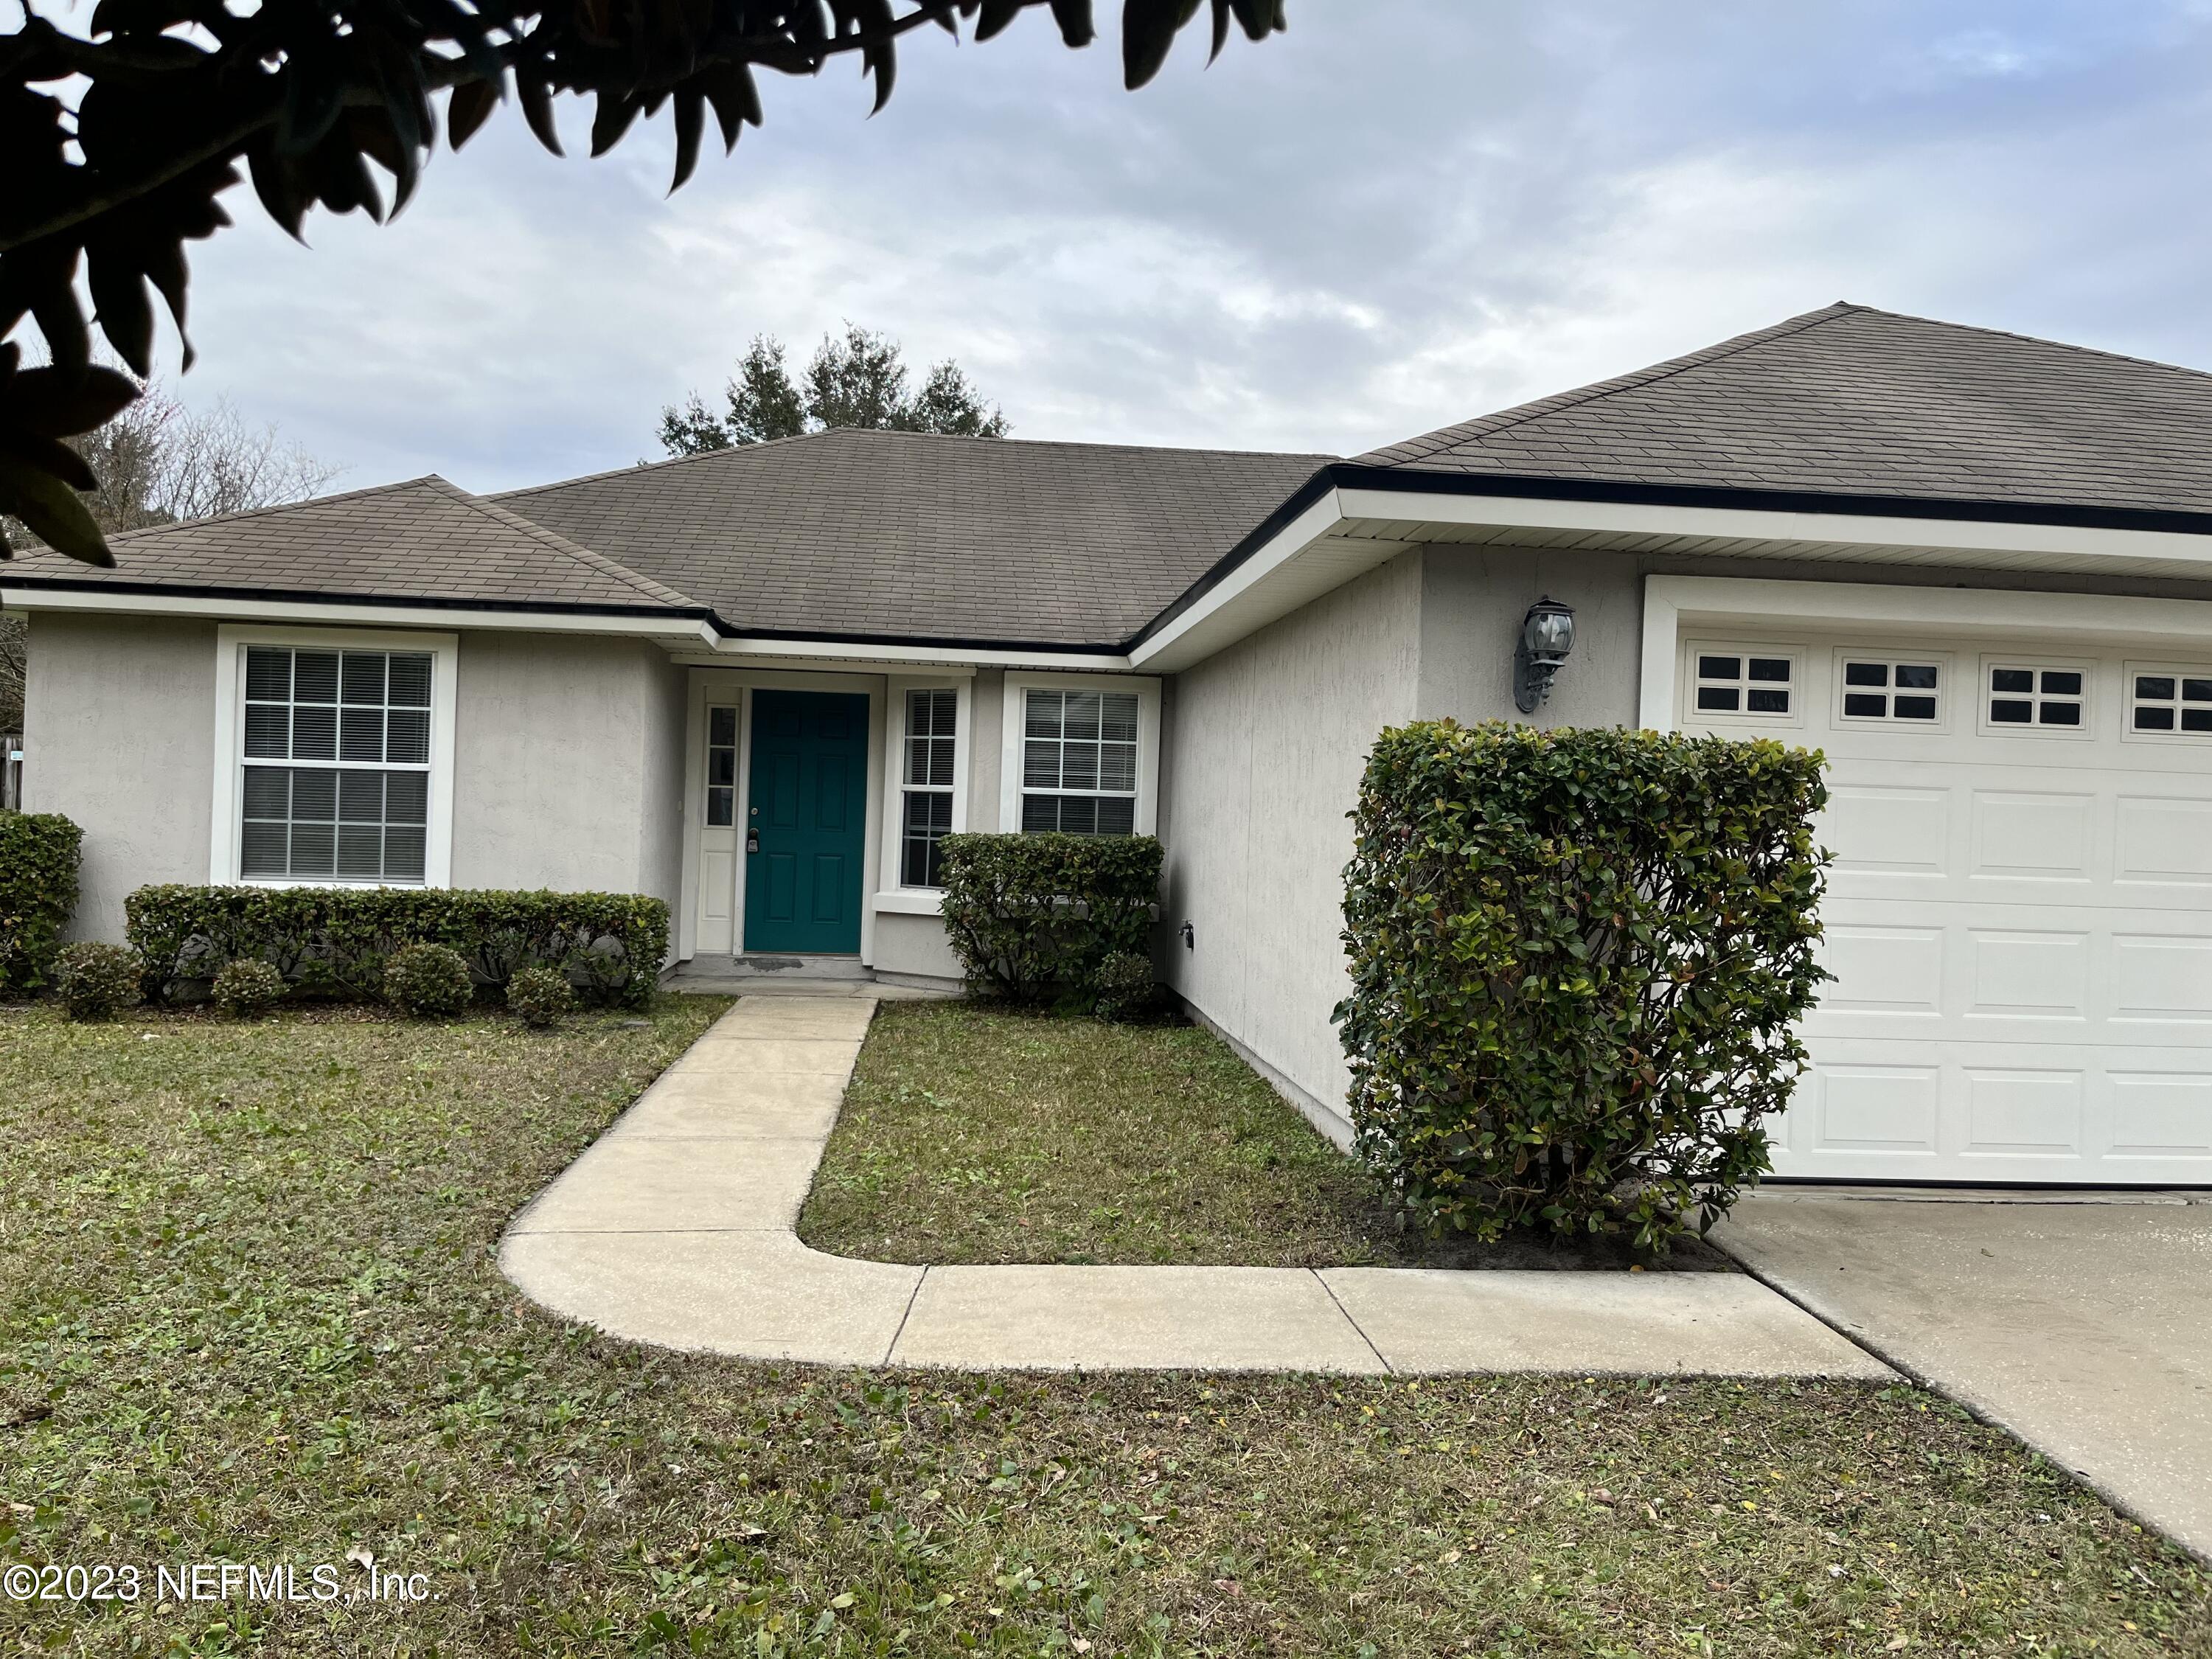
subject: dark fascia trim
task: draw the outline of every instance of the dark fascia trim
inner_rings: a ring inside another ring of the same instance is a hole
[[[881,645],[944,649],[1033,652],[1041,655],[1124,655],[1126,647],[1118,644],[1077,644],[999,639],[746,628],[732,623],[709,607],[683,609],[505,599],[458,599],[448,596],[367,595],[280,589],[38,577],[15,580],[0,570],[0,590],[120,594],[151,598],[191,598],[251,603],[286,603],[347,605],[369,610],[398,608],[514,614],[665,618],[672,623],[706,623],[722,638],[865,646]]]
[[[188,598],[252,603],[331,605],[370,609],[412,609],[522,614],[659,618],[722,626],[714,612],[705,607],[682,609],[644,604],[632,605],[422,595],[380,594],[118,580],[83,580],[49,577],[13,578],[0,569],[0,591],[39,591],[157,598]]]
[[[1465,496],[1497,496],[1696,508],[1784,512],[2212,535],[2212,512],[2096,507],[2060,503],[1852,494],[1490,474],[1449,473],[1336,462],[1321,470],[1127,642],[1132,651],[1158,633],[1246,562],[1300,514],[1331,489]]]
[[[1088,644],[975,636],[954,637],[903,634],[863,634],[831,630],[803,630],[783,628],[739,628],[716,622],[725,638],[827,644],[850,644],[857,647],[882,646],[961,651],[1024,652],[1054,655],[1126,655],[1127,647],[1120,643]]]

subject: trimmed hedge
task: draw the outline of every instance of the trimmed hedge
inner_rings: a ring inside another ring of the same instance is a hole
[[[575,1009],[576,999],[565,975],[554,969],[534,967],[520,969],[508,982],[507,1002],[508,1009],[530,1030],[551,1030]]]
[[[280,972],[298,996],[362,1001],[382,1000],[386,964],[394,952],[411,944],[438,944],[462,956],[477,983],[501,990],[520,969],[541,964],[564,971],[591,1001],[642,1006],[650,1000],[668,951],[670,912],[664,901],[636,895],[418,889],[347,889],[173,885],[142,887],[126,901],[127,935],[144,958],[148,997],[167,1000],[211,980],[225,963],[242,959],[264,960]]]
[[[82,940],[62,947],[57,956],[56,977],[60,997],[71,1019],[85,1022],[106,1020],[123,1007],[135,1006],[140,1000],[140,964],[136,953],[121,945]]]
[[[210,987],[210,1000],[233,1018],[245,1020],[258,1018],[283,999],[287,989],[283,976],[264,961],[234,958],[216,972]]]
[[[474,999],[475,988],[469,965],[459,953],[442,945],[415,942],[393,951],[386,965],[384,981],[386,999],[407,1014],[423,1018],[452,1018],[466,1012]]]
[[[0,811],[0,995],[36,994],[54,983],[55,959],[62,931],[76,908],[82,832],[63,815]]]
[[[955,834],[942,841],[943,921],[971,991],[1013,1001],[1039,1001],[1059,994],[1088,1010],[1126,996],[1127,964],[1117,964],[1115,986],[1102,985],[1101,975],[1110,957],[1135,957],[1150,962],[1150,939],[1162,866],[1162,848],[1152,836],[1099,836],[1049,834]]]
[[[1509,1226],[1632,1235],[1637,1246],[1661,1250],[1694,1221],[1701,1234],[1769,1167],[1765,1119],[1784,1107],[1807,1058],[1795,1030],[1826,975],[1814,962],[1825,858],[1814,843],[1812,818],[1826,802],[1821,755],[1774,744],[1615,730],[1537,730],[1442,720],[1385,731],[1372,753],[1361,788],[1345,906],[1352,991],[1335,1012],[1354,1077],[1349,1101],[1362,1152],[1395,1184],[1413,1220],[1428,1231],[1493,1238]]]

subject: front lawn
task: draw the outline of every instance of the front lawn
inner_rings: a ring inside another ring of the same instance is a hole
[[[477,1658],[495,1655],[1426,1655],[2197,1654],[2212,1650],[2212,1588],[2203,1573],[1999,1433],[1911,1389],[1670,1382],[962,1376],[809,1370],[674,1356],[602,1340],[536,1311],[498,1275],[493,1253],[505,1221],[718,1012],[712,1003],[670,999],[641,1026],[594,1015],[549,1038],[491,1018],[424,1026],[351,1012],[243,1027],[155,1014],[74,1028],[46,1010],[0,1010],[0,1564],[216,1564],[337,1567],[347,1594],[378,1573],[423,1576],[424,1603],[0,1603],[0,1652]]]
[[[1315,1130],[1222,1042],[1189,1025],[1108,1025],[957,1002],[884,1003],[875,1018],[799,1226],[814,1248],[853,1257],[914,1263],[1072,1262],[1310,1267],[1364,1265],[1476,1267],[1625,1267],[1638,1262],[1682,1270],[1730,1271],[1727,1258],[1692,1238],[1657,1261],[1614,1243],[1519,1236],[1487,1247],[1425,1241],[1401,1229],[1376,1183]]]

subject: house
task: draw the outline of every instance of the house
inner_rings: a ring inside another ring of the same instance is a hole
[[[884,977],[951,977],[933,889],[937,840],[961,829],[1158,832],[1169,854],[1159,961],[1175,990],[1320,1122],[1337,1127],[1346,1075],[1328,1015],[1343,987],[1338,907],[1357,778],[1377,729],[1413,717],[1515,718],[1514,646],[1534,601],[1574,607],[1574,645],[1536,720],[1761,734],[1823,749],[1832,761],[1826,995],[1807,1030],[1816,1062],[1782,1129],[1780,1174],[1842,1179],[2169,1185],[2212,1181],[2212,374],[1841,304],[1639,371],[1350,459],[839,431],[482,497],[435,477],[118,538],[111,573],[36,555],[0,570],[7,606],[31,618],[27,805],[69,813],[87,832],[82,931],[115,937],[128,890],[152,881],[380,882],[647,890],[675,907],[679,959],[845,955]]]

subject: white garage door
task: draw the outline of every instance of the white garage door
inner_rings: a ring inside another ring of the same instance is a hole
[[[1805,1028],[1814,1065],[1776,1133],[1778,1175],[1850,1180],[2176,1185],[2212,1182],[2212,661],[2150,659],[2122,649],[2077,651],[1856,637],[1684,640],[1677,704],[1685,728],[1768,735],[1825,750],[1832,764],[1822,842],[1833,852],[1824,963],[1836,975]]]

